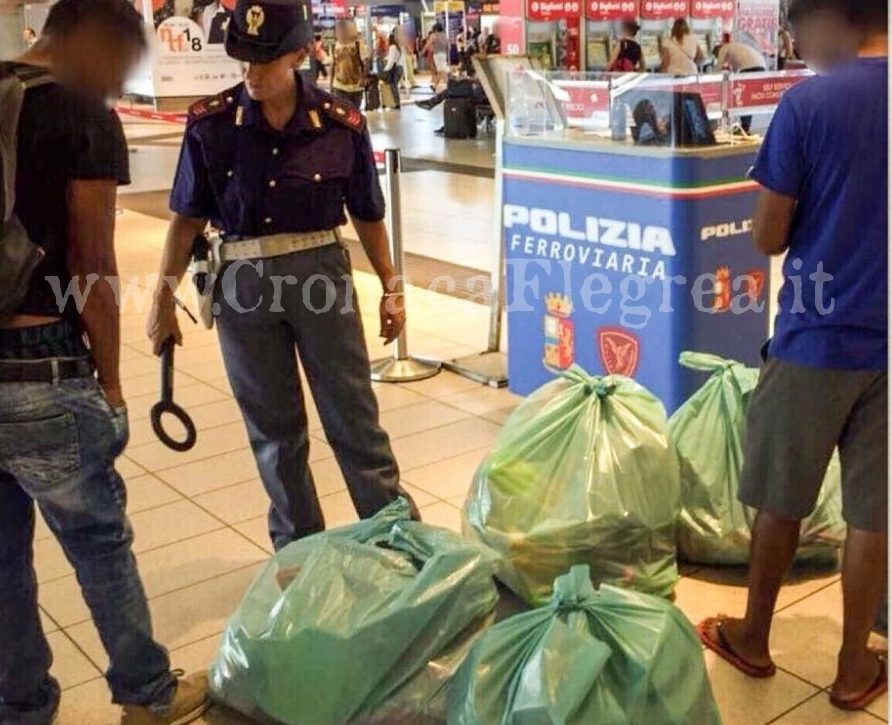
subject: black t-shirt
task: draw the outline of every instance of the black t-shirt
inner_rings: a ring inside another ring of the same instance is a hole
[[[113,180],[122,185],[130,183],[128,151],[122,126],[117,114],[99,103],[91,102],[53,83],[28,90],[24,100],[18,130],[16,213],[28,232],[31,240],[45,249],[46,256],[35,272],[20,313],[56,317],[61,311],[48,277],[59,277],[62,292],[66,290],[70,280],[67,263],[68,214],[67,189],[71,180]],[[74,316],[73,303],[64,310],[66,316]]]

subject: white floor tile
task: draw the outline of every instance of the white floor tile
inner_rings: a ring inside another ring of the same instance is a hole
[[[46,636],[54,657],[54,661],[51,672],[58,681],[63,689],[68,689],[95,679],[102,674],[67,636],[61,631]]]
[[[480,449],[441,461],[405,471],[403,477],[412,484],[442,499],[449,500],[459,496],[464,499],[472,484],[474,475],[490,449]]]

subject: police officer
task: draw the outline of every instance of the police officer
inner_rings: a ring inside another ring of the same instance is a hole
[[[269,528],[275,548],[324,529],[324,519],[308,463],[309,433],[295,350],[299,355],[326,431],[360,517],[368,518],[401,495],[398,470],[387,435],[379,425],[377,404],[370,383],[370,365],[352,284],[350,258],[337,233],[348,211],[365,250],[382,283],[381,336],[389,343],[396,339],[405,323],[383,222],[385,208],[365,119],[354,107],[310,85],[297,74],[314,40],[310,0],[238,0],[224,40],[228,55],[245,63],[245,82],[191,107],[170,205],[174,213],[147,330],[157,355],[168,338],[183,343],[174,310],[174,288],[187,270],[194,238],[209,224],[222,232],[224,262],[214,294],[216,322],[229,380],[244,417],[260,474],[271,501]]]

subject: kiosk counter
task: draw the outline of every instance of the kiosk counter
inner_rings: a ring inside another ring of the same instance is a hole
[[[563,93],[560,79],[546,79],[542,73],[529,72],[509,83],[507,126],[501,149],[502,220],[506,267],[505,301],[508,312],[508,374],[510,390],[525,396],[575,363],[591,373],[618,373],[633,377],[661,398],[671,414],[703,381],[677,363],[682,351],[708,352],[756,366],[769,330],[770,261],[754,247],[751,228],[758,188],[747,176],[758,152],[759,138],[715,137],[704,104],[691,81],[666,89],[665,80],[622,94],[609,82],[609,129],[596,130],[601,122],[568,121],[568,109],[578,108],[578,93]],[[602,117],[608,108],[592,108],[590,118]],[[717,112],[728,129],[726,107]],[[590,100],[600,92],[593,84]]]

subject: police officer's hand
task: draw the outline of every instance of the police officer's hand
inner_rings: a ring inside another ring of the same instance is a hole
[[[402,294],[389,293],[382,298],[380,305],[380,311],[381,327],[380,336],[385,339],[385,344],[390,344],[398,338],[406,323],[405,301]]]
[[[147,322],[146,331],[152,345],[153,353],[157,356],[161,354],[163,346],[169,338],[173,337],[177,345],[182,345],[183,338],[179,326],[175,311],[176,307],[172,295],[160,294],[155,295],[150,313]]]

